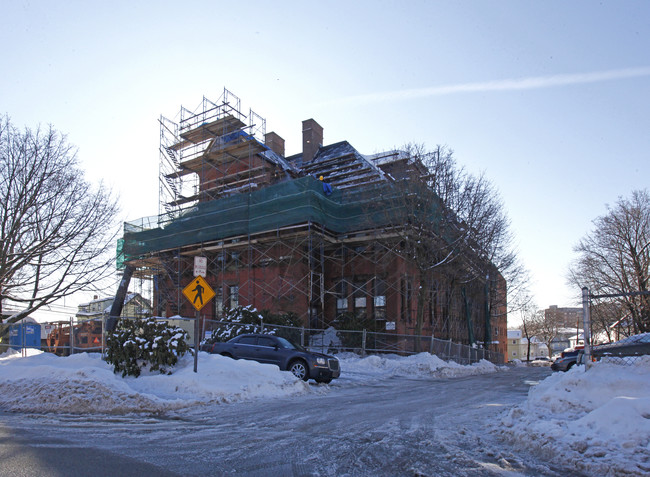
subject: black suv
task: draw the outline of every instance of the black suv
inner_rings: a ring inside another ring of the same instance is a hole
[[[293,343],[286,339],[278,336],[262,334],[246,334],[235,337],[226,342],[219,342],[202,345],[201,350],[214,354],[219,354],[236,359],[247,359],[277,365],[281,370],[290,371],[297,377],[306,381],[311,378],[320,383],[329,383],[332,379],[340,377],[340,368],[338,359],[332,356],[308,351],[302,347]]]

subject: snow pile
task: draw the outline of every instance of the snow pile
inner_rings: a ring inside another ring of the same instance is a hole
[[[519,359],[514,359],[509,361],[510,364],[515,366],[516,367],[520,367],[527,366],[527,363]]]
[[[530,390],[527,401],[508,412],[502,420],[502,426],[493,429],[516,446],[525,447],[578,473],[586,473],[590,475],[647,475],[650,471],[650,356],[645,356],[634,365],[623,366],[613,363],[602,362],[596,363],[586,372],[583,366],[575,367],[565,373],[555,373]]]
[[[342,374],[349,375],[354,379],[361,380],[365,377],[407,376],[412,377],[455,377],[496,372],[501,369],[484,359],[472,365],[461,365],[452,361],[447,362],[434,355],[425,352],[405,357],[394,355],[373,355],[362,358],[356,355],[349,353],[338,355],[341,364]]]
[[[114,374],[111,366],[102,360],[99,354],[82,353],[63,358],[49,353],[30,351],[27,357],[21,357],[21,353],[11,352],[0,355],[0,402],[3,409],[17,411],[74,413],[148,413],[179,409],[198,405],[291,395],[309,392],[310,387],[287,372],[282,372],[275,366],[249,361],[237,361],[217,355],[201,353],[199,357],[199,373],[193,373],[193,356],[184,356],[175,368],[173,375],[161,375],[157,373],[144,373],[138,378],[126,377]]]
[[[311,335],[310,340],[310,348],[313,348],[313,350],[318,352],[323,350],[327,350],[331,348],[340,348],[342,345],[341,341],[337,333],[337,331],[334,327],[330,326],[321,333]]]
[[[156,413],[196,406],[265,398],[281,397],[312,392],[326,392],[332,388],[326,385],[310,385],[297,379],[289,372],[281,372],[277,366],[242,360],[237,360],[201,352],[198,361],[198,373],[193,373],[193,357],[187,355],[180,359],[171,376],[145,370],[139,378],[129,377],[123,378],[95,353],[84,353],[63,357],[28,349],[27,357],[22,357],[20,352],[10,351],[0,356],[0,403],[4,409],[16,411],[73,413]],[[351,382],[359,384],[388,376],[403,376],[450,377],[495,372],[498,368],[485,360],[468,367],[444,361],[427,353],[402,358],[396,355],[360,357],[353,354],[339,355],[342,372],[341,378],[333,382],[332,386],[344,386]]]

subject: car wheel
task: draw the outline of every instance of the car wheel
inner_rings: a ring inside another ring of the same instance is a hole
[[[571,369],[571,367],[576,363],[571,363],[569,364],[568,365],[566,371],[567,369],[567,371]]]
[[[222,356],[227,357],[233,359],[234,359],[232,355],[228,353],[221,353]]]
[[[301,360],[298,360],[291,363],[289,367],[289,371],[291,371],[296,377],[305,381],[309,380],[308,370],[307,366],[305,362]]]
[[[333,380],[330,378],[322,378],[320,379],[316,379],[317,384],[318,383],[328,384]]]

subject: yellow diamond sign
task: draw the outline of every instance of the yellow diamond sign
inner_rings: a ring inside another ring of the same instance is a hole
[[[205,304],[215,296],[215,292],[213,290],[202,276],[197,276],[183,289],[182,293],[187,298],[197,311],[203,308]]]

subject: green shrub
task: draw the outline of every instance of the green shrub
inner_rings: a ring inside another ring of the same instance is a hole
[[[121,372],[123,377],[128,375],[137,377],[141,374],[141,370],[149,366],[149,371],[158,371],[162,374],[171,374],[171,368],[178,362],[178,358],[192,351],[186,341],[188,337],[187,332],[181,328],[170,326],[166,321],[158,321],[153,318],[121,319],[117,329],[107,337],[106,361],[114,366],[114,373]]]
[[[300,319],[295,313],[275,314],[265,310],[260,312],[252,306],[239,306],[227,311],[222,321],[227,323],[221,323],[213,330],[210,338],[206,340],[207,343],[222,342],[228,341],[236,336],[247,333],[262,333],[262,323],[264,326],[264,333],[282,336],[294,342],[299,343],[300,339],[300,331],[281,328],[276,326],[301,327],[302,323]]]
[[[257,333],[261,332],[261,326],[263,318],[261,314],[254,308],[250,306],[240,306],[228,310],[222,321],[227,323],[220,323],[216,328],[212,330],[212,334],[210,338],[206,340],[207,343],[222,342],[228,341],[236,336],[247,333]]]

